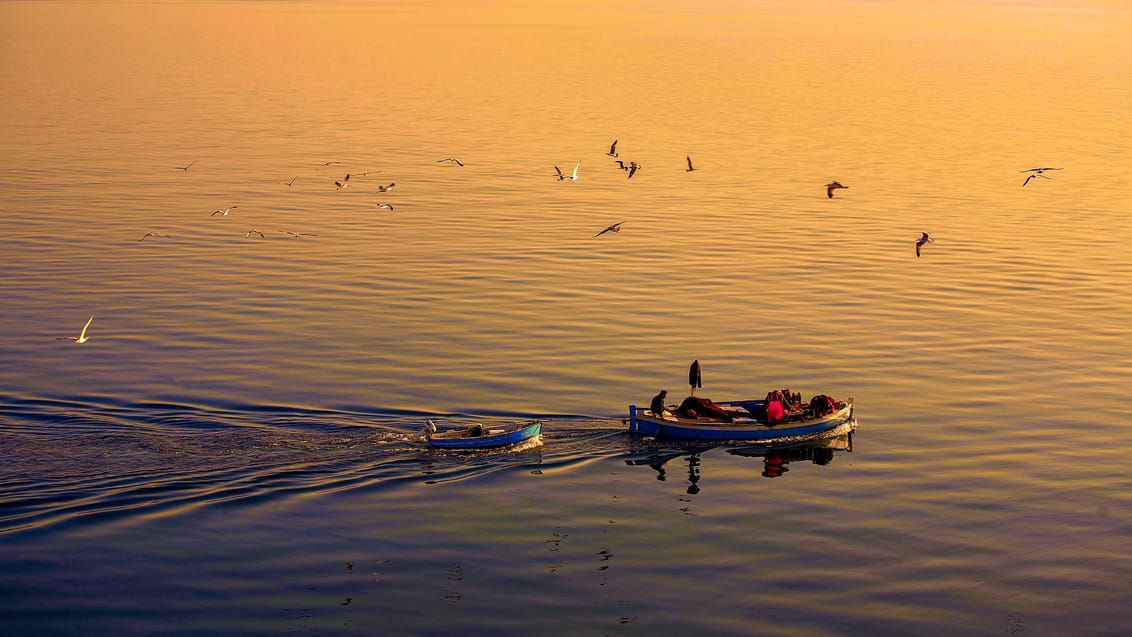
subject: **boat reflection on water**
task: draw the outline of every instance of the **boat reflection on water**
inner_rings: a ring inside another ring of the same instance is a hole
[[[788,466],[791,462],[807,461],[820,466],[829,465],[838,454],[853,452],[852,430],[839,435],[799,442],[789,442],[748,445],[726,449],[727,453],[736,456],[761,458],[763,462],[762,476],[768,478],[780,477],[790,470]],[[657,472],[657,481],[667,481],[671,461],[682,457],[686,463],[686,472],[688,483],[687,494],[694,495],[699,493],[700,470],[702,462],[701,455],[721,445],[685,445],[681,449],[651,454],[645,457],[626,460],[626,464],[633,466],[648,466]]]
[[[762,457],[764,469],[761,475],[768,478],[780,477],[789,470],[789,462],[808,461],[816,465],[829,465],[839,452],[852,453],[852,431],[838,436],[801,443],[778,445],[757,445],[728,449],[729,454],[747,457]]]

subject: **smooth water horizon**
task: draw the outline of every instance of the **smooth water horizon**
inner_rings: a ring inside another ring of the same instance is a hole
[[[265,635],[278,633],[429,635],[1127,635],[1132,511],[1127,394],[1132,378],[1131,220],[1124,193],[1132,143],[1125,121],[1132,98],[1132,9],[1119,2],[990,0],[545,3],[223,1],[213,2],[0,2],[0,207],[5,223],[0,274],[0,622],[6,635]],[[858,429],[817,440],[703,445],[630,436],[623,421],[629,404],[645,405],[661,387],[678,403],[693,359],[703,364],[703,395],[718,401],[761,396],[774,387],[855,399]],[[426,451],[414,439],[427,418],[446,426],[542,419],[543,444],[488,453]]]

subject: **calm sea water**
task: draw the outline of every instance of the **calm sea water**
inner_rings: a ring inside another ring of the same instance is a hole
[[[790,635],[1127,635],[1131,630],[1132,514],[1127,391],[1132,382],[1132,228],[1127,201],[1132,12],[1119,2],[828,2],[484,3],[403,2],[21,3],[0,4],[0,299],[0,618],[5,634]],[[783,387],[856,399],[860,427],[850,436],[781,448],[682,445],[627,436],[621,418],[663,387],[681,397],[690,360],[702,361],[705,395],[722,401]],[[538,417],[546,422],[543,446],[496,453],[430,454],[411,442],[424,420],[505,422]],[[605,153],[616,139],[619,159],[643,165],[630,181]],[[771,478],[766,455],[785,457],[789,471]],[[580,163],[577,181],[556,181],[553,171]],[[1062,167],[1022,186],[1028,167]],[[925,230],[935,238],[917,259],[912,243]],[[88,343],[56,339],[75,336],[93,314]],[[835,179],[850,187],[826,198],[824,184]]]

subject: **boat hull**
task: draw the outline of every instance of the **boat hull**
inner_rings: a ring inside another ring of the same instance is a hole
[[[825,417],[798,422],[781,423],[773,426],[757,422],[742,422],[732,423],[678,418],[674,416],[657,417],[651,411],[639,409],[634,405],[629,406],[628,432],[652,437],[685,440],[723,441],[757,441],[817,435],[848,425],[855,424],[853,401],[851,397],[842,407]],[[718,403],[722,405],[728,405],[736,403]]]
[[[505,447],[529,440],[541,435],[542,422],[535,422],[510,430],[498,432],[490,430],[485,435],[471,436],[467,435],[465,431],[456,431],[433,434],[426,438],[425,443],[429,448],[440,449],[481,449]]]

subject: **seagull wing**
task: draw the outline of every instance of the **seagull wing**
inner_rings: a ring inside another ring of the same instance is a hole
[[[579,167],[580,167],[580,160],[579,160],[576,165],[573,171],[571,178],[572,179],[576,180]]]
[[[557,165],[554,166],[554,167],[558,177],[560,181],[561,180],[566,178],[565,176]]]
[[[1024,181],[1023,186],[1026,186],[1030,180],[1034,178],[1035,174],[1030,174],[1032,175],[1027,176],[1026,180]]]
[[[688,166],[687,170],[689,171],[693,171],[694,169],[690,156],[686,156],[687,166]]]
[[[85,340],[87,330],[91,324],[93,320],[93,314],[85,324],[81,331],[79,336],[79,340]]]

